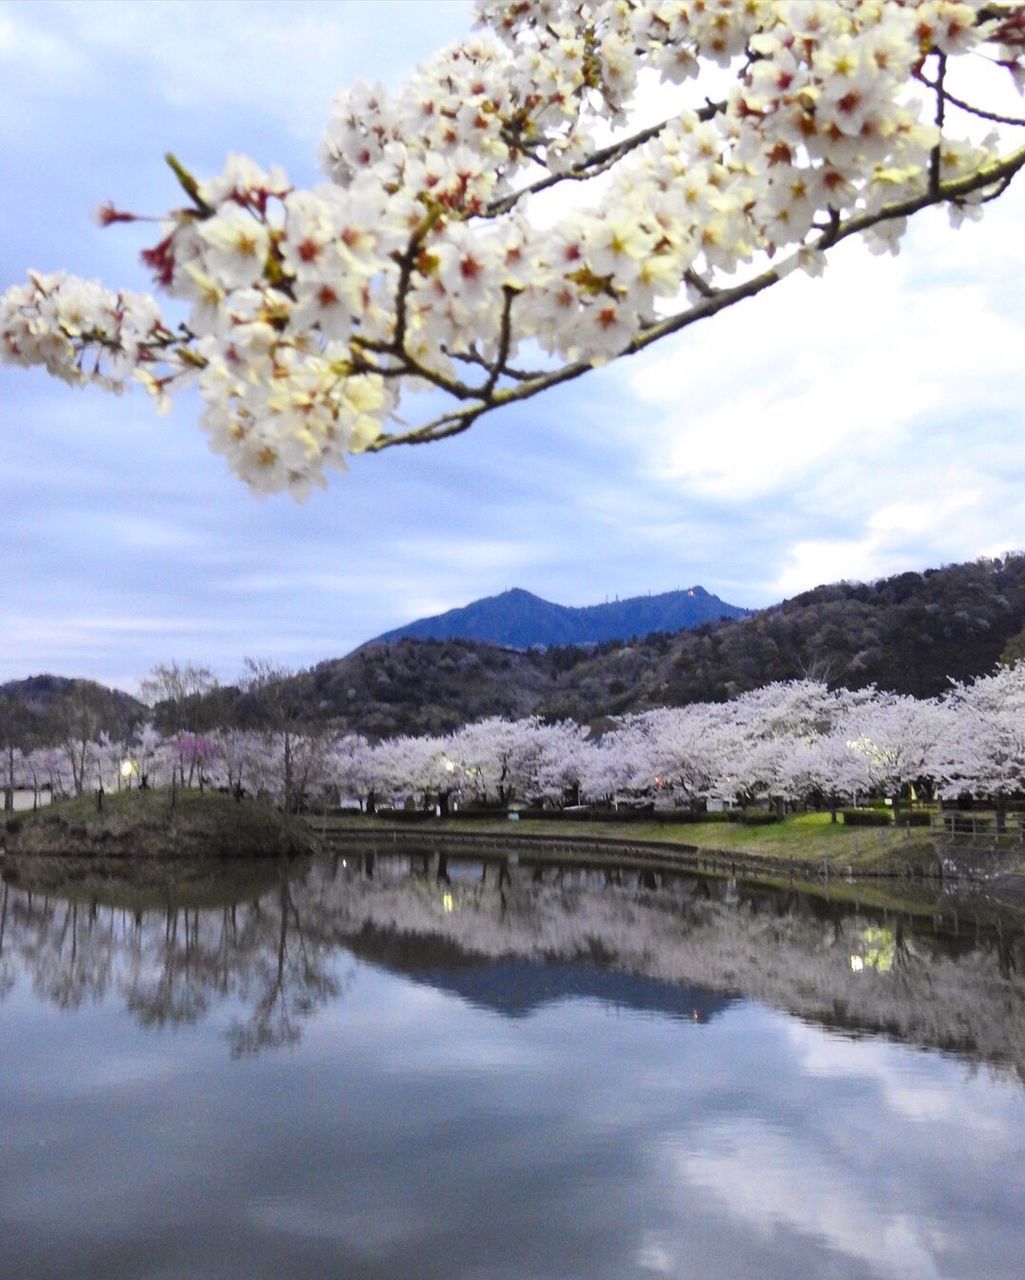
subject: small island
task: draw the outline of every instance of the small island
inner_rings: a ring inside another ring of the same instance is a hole
[[[305,823],[284,813],[270,801],[245,797],[239,799],[215,790],[165,787],[126,790],[102,795],[85,795],[13,817],[7,821],[4,839],[8,856],[88,857],[138,861],[174,858],[240,858],[295,856],[313,852],[314,840]]]

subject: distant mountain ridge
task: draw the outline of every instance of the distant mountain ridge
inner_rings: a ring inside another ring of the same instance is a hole
[[[328,723],[339,732],[361,733],[375,740],[400,734],[441,734],[487,716],[569,718],[584,724],[657,707],[727,699],[771,682],[812,676],[853,690],[871,685],[920,698],[944,694],[952,680],[965,681],[991,672],[999,661],[1025,661],[1025,552],[921,571],[909,571],[870,583],[840,582],[824,585],[734,621],[713,622],[674,632],[660,629],[639,640],[517,648],[469,639],[412,639],[366,644],[342,658],[328,659],[282,682],[301,703],[310,723]],[[155,714],[122,694],[61,676],[39,676],[0,685],[0,745],[46,735],[48,723],[96,724],[113,735],[127,722]],[[225,685],[198,702],[193,726],[199,730],[240,721],[253,710],[240,689]],[[113,701],[99,705],[104,692]]]
[[[428,618],[420,619],[375,638],[370,644],[392,644],[404,639],[463,639],[520,649],[553,645],[587,645],[692,629],[706,623],[749,616],[751,610],[726,603],[697,584],[689,589],[624,599],[592,606],[572,607],[549,602],[519,587]]]

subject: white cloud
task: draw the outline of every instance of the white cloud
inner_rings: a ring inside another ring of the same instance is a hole
[[[984,1148],[992,1151],[994,1142],[1012,1156],[1013,1138],[1008,1137],[1004,1105],[1014,1094],[1014,1084],[1004,1092],[997,1080],[977,1082],[970,1069],[947,1059],[939,1061],[916,1054],[905,1046],[878,1039],[856,1041],[790,1020],[784,1027],[802,1074],[821,1079],[858,1079],[872,1082],[879,1090],[881,1110],[913,1121],[954,1122]],[[957,1090],[951,1087],[950,1076],[960,1072],[964,1077]]]
[[[862,535],[849,539],[802,539],[792,544],[780,569],[767,588],[772,597],[781,598],[796,594],[812,586],[843,580],[870,581],[886,575],[903,556],[908,559],[908,548],[921,538],[934,537],[938,530],[949,530],[965,517],[970,524],[979,509],[985,510],[984,494],[977,488],[932,499],[910,500],[897,499],[869,514]]]
[[[913,290],[904,261],[884,263],[854,246],[838,259],[823,281],[787,279],[772,296],[749,303],[684,335],[631,371],[629,387],[646,408],[634,429],[637,443],[651,477],[670,477],[685,491],[728,499],[738,506],[765,495],[799,488],[818,476],[871,460],[877,477],[885,482],[888,465],[917,480],[929,463],[930,433],[935,420],[961,417],[985,430],[981,417],[1012,412],[1025,387],[1019,354],[1025,345],[1025,322],[998,313],[1001,290],[995,285],[928,284]]]
[[[942,1272],[936,1260],[942,1245],[942,1231],[882,1205],[871,1204],[841,1159],[832,1160],[759,1122],[723,1124],[678,1156],[677,1169],[683,1183],[710,1191],[728,1210],[732,1218],[748,1225],[767,1238],[780,1227],[824,1244],[830,1250],[866,1265],[873,1275],[898,1280],[938,1280]]]
[[[12,74],[42,74],[45,91],[68,99],[104,83],[105,68],[115,64],[148,81],[171,115],[182,110],[255,107],[285,123],[295,137],[315,141],[326,123],[331,97],[343,84],[344,68],[365,67],[373,77],[396,83],[443,42],[467,33],[473,21],[470,0],[435,0],[430,6],[406,4],[401,21],[390,20],[396,9],[388,0],[361,0],[359,6],[276,0],[178,0],[173,4],[143,4],[130,0],[94,0],[92,4],[44,2],[29,6],[9,5],[0,12],[0,56]],[[380,38],[387,23],[388,39]]]

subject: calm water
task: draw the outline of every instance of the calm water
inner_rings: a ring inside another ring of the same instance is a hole
[[[1025,1242],[1025,947],[1018,932],[948,910],[923,922],[700,880],[548,870],[451,862],[440,880],[436,861],[353,854],[299,868],[239,868],[142,899],[117,883],[28,892],[24,882],[0,886],[0,1274],[4,1277],[160,1277],[505,1278],[766,1277],[1018,1280]]]

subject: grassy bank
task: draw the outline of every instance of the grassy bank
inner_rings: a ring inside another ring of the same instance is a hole
[[[844,874],[849,869],[859,875],[932,874],[939,872],[935,846],[923,829],[855,828],[832,822],[828,813],[809,813],[791,816],[782,822],[751,826],[735,823],[659,823],[643,820],[613,825],[601,822],[532,819],[514,823],[505,818],[483,819],[434,820],[424,824],[424,832],[508,834],[519,837],[552,836],[571,843],[574,839],[629,843],[646,842],[698,849],[711,855],[718,853],[779,863],[781,867],[802,864],[812,873]],[[363,820],[374,830],[387,828],[387,818]],[[343,819],[333,825],[343,828],[359,820]]]
[[[105,859],[187,857],[252,857],[302,854],[311,850],[313,842],[303,822],[286,817],[269,804],[247,798],[241,802],[214,791],[151,789],[106,794],[100,808],[95,795],[57,802],[47,808],[9,820],[3,836],[9,857],[38,856],[97,856]]]

